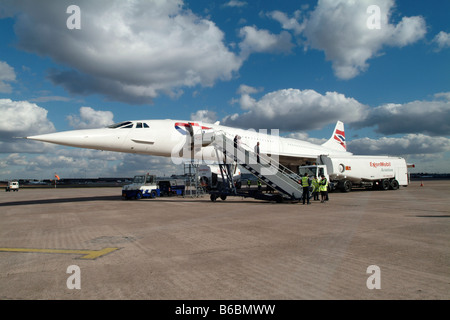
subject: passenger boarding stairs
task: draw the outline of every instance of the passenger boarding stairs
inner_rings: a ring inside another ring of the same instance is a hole
[[[246,145],[241,145],[235,148],[233,138],[227,137],[226,133],[222,131],[215,131],[214,138],[212,144],[215,147],[218,160],[224,164],[220,168],[224,168],[222,175],[226,175],[227,180],[231,181],[230,188],[236,192],[232,183],[232,175],[229,171],[232,162],[236,162],[272,188],[280,192],[286,198],[293,200],[297,200],[301,199],[303,191],[300,183],[302,178],[279,163],[263,154],[259,154],[259,163],[257,160],[257,154]],[[217,152],[219,151],[223,154],[221,155]]]

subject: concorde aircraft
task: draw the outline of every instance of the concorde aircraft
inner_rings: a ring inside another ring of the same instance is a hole
[[[315,162],[319,155],[332,155],[347,156],[352,154],[346,150],[344,126],[342,122],[338,121],[330,139],[321,145],[314,144],[309,142],[291,138],[280,137],[277,130],[245,130],[221,125],[217,122],[213,124],[195,121],[173,120],[144,120],[126,121],[114,124],[107,127],[98,129],[76,130],[25,137],[28,139],[75,147],[111,151],[169,157],[176,163],[182,163],[182,159],[198,159],[210,163],[218,160],[216,149],[212,143],[214,135],[223,134],[230,139],[238,138],[241,146],[253,151],[256,144],[260,142],[260,153],[277,159],[279,163],[289,168],[294,168],[309,162]]]

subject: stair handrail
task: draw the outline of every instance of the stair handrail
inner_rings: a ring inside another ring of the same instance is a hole
[[[285,177],[289,178],[289,182],[284,181],[294,188],[301,188],[301,177],[288,168],[277,161],[271,158],[268,160],[265,156],[260,154],[259,156],[260,160],[259,162],[261,166],[265,165],[266,167],[270,167],[283,175]],[[216,130],[215,135],[214,144],[217,145],[222,152],[226,156],[230,152],[229,150],[234,151],[234,140],[233,143],[230,137],[229,139],[227,132],[220,130]],[[256,153],[245,143],[241,142],[240,147],[251,155],[255,158],[257,157]],[[219,145],[217,137],[219,136],[223,136],[227,145],[231,144],[230,148],[225,147],[225,150]],[[233,155],[232,159],[236,161],[234,152],[231,154]],[[245,145],[247,148],[242,147]]]

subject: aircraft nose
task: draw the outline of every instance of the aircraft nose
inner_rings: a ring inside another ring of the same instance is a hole
[[[80,138],[80,134],[72,134],[69,132],[65,132],[61,133],[53,133],[40,135],[30,136],[26,137],[26,139],[39,141],[58,144],[70,144],[74,142],[75,142],[75,140]]]
[[[68,146],[79,147],[91,147],[95,144],[101,144],[102,139],[104,143],[104,137],[101,137],[97,131],[89,130],[73,130],[75,131],[70,131],[53,133],[40,135],[30,136],[26,137],[26,139],[56,144]]]
[[[123,138],[126,136],[126,132],[119,131],[119,134],[108,131],[110,129],[88,129],[84,130],[77,130],[30,136],[26,137],[26,139],[74,147],[78,147],[92,149],[117,151],[115,150],[119,148],[123,142]]]

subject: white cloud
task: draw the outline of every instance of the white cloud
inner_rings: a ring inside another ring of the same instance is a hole
[[[253,98],[247,93],[242,93],[240,100],[241,108],[248,111],[241,115],[236,114],[225,117],[223,121],[225,125],[259,129],[261,128],[274,129],[279,129],[282,131],[297,131],[318,129],[330,123],[333,123],[339,120],[349,123],[360,121],[366,117],[368,107],[351,98],[346,97],[342,94],[335,92],[328,92],[324,95],[312,90],[285,89],[266,94],[261,99],[257,100]]]
[[[290,53],[293,46],[291,42],[292,37],[288,32],[284,31],[277,35],[274,34],[267,30],[260,30],[253,26],[247,26],[240,29],[239,35],[243,39],[239,46],[241,50],[241,57],[245,60],[250,54],[255,53]]]
[[[370,155],[379,155],[384,154],[402,156],[411,155],[434,154],[450,151],[450,139],[445,137],[432,137],[421,134],[408,134],[400,138],[384,137],[378,139],[364,138],[348,141],[348,151],[355,153],[353,154]]]
[[[271,92],[258,99],[251,96],[261,90],[243,84],[238,91],[241,95],[238,101],[244,113],[235,113],[227,116],[221,121],[226,125],[248,128],[277,128],[283,131],[300,131],[320,129],[339,120],[354,128],[366,128],[375,127],[375,131],[384,135],[403,134],[423,134],[433,136],[445,136],[450,135],[450,92],[436,93],[431,101],[419,100],[400,104],[388,103],[372,108],[342,94],[335,92],[328,92],[323,95],[313,90],[286,89]]]
[[[368,127],[375,126],[377,132],[387,135],[403,133],[422,133],[432,135],[450,135],[450,102],[450,93],[440,93],[435,95],[436,100],[428,101],[415,101],[402,104],[395,104],[391,103],[382,105],[375,108],[371,109],[367,117],[359,123],[354,123],[355,127]]]
[[[161,93],[177,97],[183,87],[204,86],[212,86],[217,80],[229,80],[240,67],[242,61],[223,44],[224,34],[212,21],[200,17],[185,8],[182,0],[155,1],[141,0],[132,1],[118,0],[76,1],[81,10],[81,30],[70,30],[66,28],[66,8],[74,2],[69,0],[54,1],[45,0],[41,1],[7,1],[5,12],[20,11],[16,19],[15,29],[18,39],[18,46],[24,50],[48,57],[70,69],[51,71],[48,77],[55,83],[61,85],[72,93],[85,95],[96,93],[103,94],[110,99],[135,103],[149,103]]]
[[[213,123],[217,121],[217,113],[213,111],[207,110],[198,110],[197,112],[193,113],[191,113],[190,118],[190,120],[195,121],[203,122],[208,123]]]
[[[105,152],[94,150],[82,150],[72,148],[68,149],[59,149],[49,154],[44,154],[23,158],[23,163],[19,166],[24,168],[27,173],[26,177],[39,178],[52,178],[55,171],[61,178],[76,178],[85,177],[90,178],[115,176],[118,163],[124,158],[124,154],[115,154],[111,152]]]
[[[331,62],[336,76],[341,79],[350,79],[367,70],[369,66],[367,61],[381,54],[381,50],[385,46],[402,47],[413,43],[423,38],[426,32],[426,22],[421,16],[409,17],[403,17],[401,21],[395,25],[389,21],[395,8],[395,0],[319,0],[317,7],[311,13],[306,24],[304,34],[310,47],[324,51],[327,60]],[[380,29],[368,29],[367,21],[372,15],[367,13],[367,8],[372,5],[380,7]]]
[[[242,7],[247,5],[248,3],[244,1],[232,0],[230,0],[230,1],[224,4],[224,6],[229,7]]]
[[[10,93],[12,92],[12,88],[10,84],[7,82],[12,82],[16,81],[16,75],[14,69],[5,62],[1,61],[0,62],[0,93]]]
[[[159,176],[175,174],[183,174],[183,166],[174,164],[170,158],[166,157],[161,157],[141,155],[137,155],[127,154],[124,159],[117,167],[117,172],[121,172],[121,176],[127,176],[131,177],[135,175],[149,173]]]
[[[132,177],[138,174],[143,174],[148,172],[159,175],[183,174],[183,167],[178,165],[173,164],[170,158],[102,151],[73,148],[56,147],[59,149],[45,150],[41,148],[41,154],[35,155],[25,155],[19,150],[14,153],[4,156],[0,155],[0,175],[1,179],[18,178],[52,179],[55,172],[62,178],[73,178],[122,177]]]
[[[281,24],[283,29],[287,30],[291,30],[295,33],[294,34],[298,35],[302,33],[306,25],[305,20],[301,25],[298,21],[299,16],[300,18],[301,11],[298,10],[294,12],[294,16],[293,18],[289,18],[286,14],[280,11],[273,11],[268,13],[267,15]]]
[[[445,100],[450,101],[450,92],[441,92],[443,93],[438,93],[433,96],[437,99],[441,99],[441,98]]]
[[[0,137],[11,136],[36,134],[53,132],[55,130],[54,126],[47,118],[47,110],[27,101],[13,101],[9,99],[0,99]]]
[[[449,48],[450,46],[450,33],[447,33],[443,31],[441,31],[441,32],[437,34],[433,40],[433,42],[437,44],[437,51],[440,51],[446,48]]]
[[[42,103],[52,101],[58,101],[67,102],[71,100],[70,98],[59,96],[43,96],[41,97],[30,99],[31,103],[32,102]]]
[[[0,99],[0,153],[29,152],[45,152],[50,150],[54,147],[41,143],[36,143],[14,137],[24,137],[39,134],[53,132],[55,128],[52,122],[47,119],[47,110],[27,101],[13,101],[9,99]]]
[[[296,132],[294,133],[289,134],[285,137],[306,141],[317,145],[320,145],[324,143],[329,139],[327,138],[315,138],[309,137],[309,134],[305,132]]]
[[[237,92],[237,93],[242,95],[247,94],[247,95],[257,93],[262,91],[264,89],[262,88],[256,88],[243,84],[241,84]]]
[[[67,116],[67,121],[68,119],[70,125],[76,129],[81,129],[98,128],[105,127],[114,123],[113,118],[113,113],[109,111],[97,111],[90,107],[81,107],[79,111],[80,112],[80,116],[75,115],[71,115]]]

